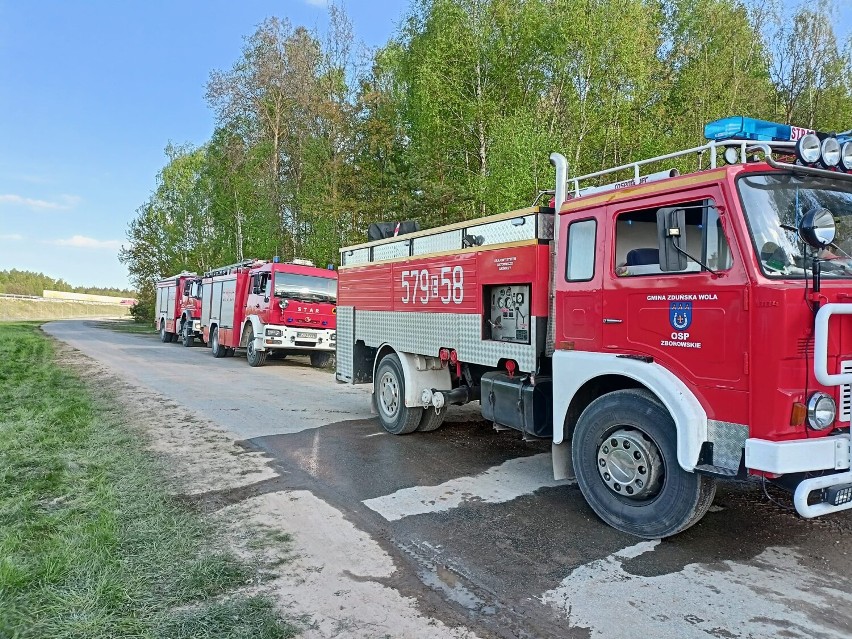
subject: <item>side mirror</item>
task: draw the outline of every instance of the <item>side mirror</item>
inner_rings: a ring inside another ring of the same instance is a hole
[[[663,272],[682,271],[687,268],[687,257],[682,251],[686,241],[685,234],[686,229],[685,220],[685,209],[672,207],[667,207],[657,210],[657,230],[660,268]]]
[[[836,234],[836,228],[834,218],[832,214],[828,209],[819,207],[811,209],[804,214],[800,222],[798,230],[799,235],[803,242],[815,249],[821,249],[832,243]]]

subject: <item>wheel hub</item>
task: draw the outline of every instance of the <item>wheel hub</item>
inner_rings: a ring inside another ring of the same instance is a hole
[[[384,413],[389,416],[394,416],[398,410],[399,402],[399,390],[397,382],[393,375],[389,373],[385,373],[380,380],[380,403]]]
[[[660,488],[663,476],[663,466],[660,454],[655,444],[640,431],[632,429],[623,428],[612,433],[599,445],[597,453],[597,462],[599,473],[609,489],[615,493],[631,499],[647,499],[656,495]]]

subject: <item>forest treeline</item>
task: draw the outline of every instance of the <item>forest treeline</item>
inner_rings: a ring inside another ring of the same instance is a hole
[[[241,55],[230,69],[211,71],[206,96],[217,126],[210,140],[199,147],[170,145],[156,187],[128,227],[129,246],[120,253],[134,284],[147,296],[155,279],[184,270],[200,271],[249,257],[311,258],[320,265],[337,262],[339,246],[364,240],[369,222],[417,218],[424,227],[529,206],[540,190],[554,187],[548,155],[557,150],[566,156],[574,175],[701,144],[704,123],[729,115],[744,115],[830,131],[852,128],[852,39],[841,43],[836,36],[837,5],[833,0],[817,0],[794,6],[779,0],[414,0],[397,33],[384,47],[366,52],[358,45],[350,22],[340,5],[329,5],[329,26],[322,34],[271,16],[246,37]]]
[[[0,270],[0,293],[7,294],[41,296],[44,290],[49,290],[97,295],[105,295],[125,297],[136,297],[136,292],[131,290],[105,287],[72,286],[62,279],[56,279],[39,272],[11,269],[13,270]]]

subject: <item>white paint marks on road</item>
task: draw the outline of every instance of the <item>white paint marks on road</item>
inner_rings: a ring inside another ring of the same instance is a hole
[[[780,628],[789,638],[849,639],[850,615],[841,612],[850,608],[852,596],[831,573],[819,574],[802,565],[793,550],[772,546],[746,563],[727,560],[712,564],[689,564],[679,571],[652,577],[631,574],[624,569],[624,562],[650,551],[663,552],[656,540],[630,546],[604,558],[578,567],[555,588],[544,593],[537,599],[562,611],[572,627],[589,628],[592,639],[622,637],[652,637],[656,639],[682,639],[686,637],[749,637],[767,639],[778,637]],[[684,628],[694,627],[694,632],[686,634]]]
[[[460,506],[467,502],[478,501],[489,503],[503,503],[535,492],[538,488],[566,485],[574,482],[553,479],[550,453],[543,453],[537,455],[509,460],[478,475],[457,478],[436,486],[421,486],[403,489],[389,495],[366,500],[364,504],[390,521],[398,520],[408,516],[446,511]]]

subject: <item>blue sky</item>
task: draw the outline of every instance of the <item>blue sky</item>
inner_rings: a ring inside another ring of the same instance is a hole
[[[75,285],[127,286],[127,271],[116,259],[129,222],[155,186],[155,177],[166,161],[163,150],[169,142],[203,144],[213,132],[213,117],[204,99],[205,85],[212,69],[229,69],[238,58],[243,41],[266,16],[275,15],[309,27],[324,28],[327,13],[324,0],[152,0],[132,2],[109,0],[0,0],[0,270],[14,268],[41,271]],[[381,46],[392,35],[408,6],[408,0],[348,1],[344,6],[353,21],[356,37],[369,46]]]
[[[0,0],[0,269],[16,268],[41,271],[76,285],[127,286],[127,273],[116,257],[129,222],[154,187],[156,174],[165,164],[164,148],[169,142],[203,144],[213,132],[212,113],[204,101],[205,84],[212,69],[229,69],[239,56],[244,37],[269,15],[289,18],[293,23],[322,29],[326,21],[325,0],[137,0]],[[354,24],[356,37],[369,46],[381,46],[392,35],[408,6],[408,0],[347,0],[344,5]],[[852,0],[839,0],[838,34],[847,35],[852,27]]]

